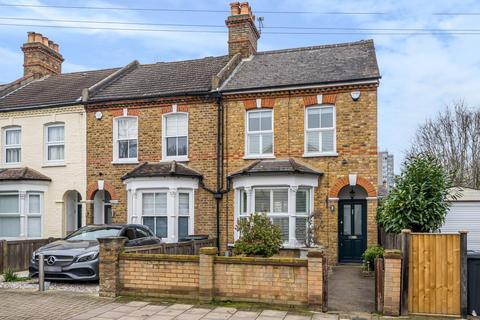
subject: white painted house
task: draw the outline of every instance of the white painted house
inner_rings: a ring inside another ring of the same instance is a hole
[[[71,73],[61,73],[62,56],[58,52],[58,45],[39,34],[29,32],[28,41],[21,47],[25,54],[24,65],[24,77],[0,88],[0,239],[61,237],[85,224],[86,174],[86,113],[81,101],[82,91],[95,85],[116,71],[116,69]]]
[[[461,230],[465,230],[468,231],[467,240],[468,246],[468,250],[480,251],[480,190],[478,190],[467,188],[453,188],[453,192],[458,191],[460,196],[456,200],[452,199],[450,208],[444,226],[442,226],[441,231],[445,233],[450,232],[457,232]]]

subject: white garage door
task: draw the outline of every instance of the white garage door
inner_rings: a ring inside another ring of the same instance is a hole
[[[468,250],[480,251],[480,202],[454,202],[451,206],[446,218],[445,224],[441,229],[442,232],[457,232],[461,230],[467,230],[468,232],[467,238],[468,244]]]

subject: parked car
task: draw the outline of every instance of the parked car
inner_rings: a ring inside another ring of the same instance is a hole
[[[83,227],[67,236],[64,240],[59,240],[48,244],[40,248],[33,252],[30,262],[29,273],[30,277],[34,277],[38,276],[38,265],[40,253],[44,255],[44,265],[45,279],[52,280],[74,280],[91,281],[98,280],[99,276],[99,247],[98,238],[116,236],[122,236],[128,239],[124,245],[128,247],[148,245],[161,243],[161,239],[155,236],[147,226],[132,224],[126,225],[91,225]]]

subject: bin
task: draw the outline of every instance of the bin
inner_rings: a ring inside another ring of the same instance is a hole
[[[468,294],[468,314],[473,315],[480,315],[480,252],[468,252],[467,257],[468,282],[467,286]]]

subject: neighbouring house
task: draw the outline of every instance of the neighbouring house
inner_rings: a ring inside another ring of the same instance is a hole
[[[452,188],[452,194],[459,194],[456,199],[451,198],[449,211],[446,217],[444,225],[441,228],[441,232],[447,233],[451,232],[456,233],[459,231],[468,231],[467,240],[467,246],[468,250],[476,251],[480,251],[480,190],[462,187]]]
[[[264,52],[257,52],[257,41],[260,36],[254,22],[254,16],[248,3],[233,2],[226,22],[228,29],[228,55],[185,61],[140,64],[135,61],[117,71],[105,82],[84,91],[83,99],[87,112],[87,217],[87,223],[133,222],[148,225],[159,236],[170,242],[176,241],[189,234],[205,234],[219,238],[219,245],[223,252],[239,236],[235,231],[236,221],[254,212],[265,212],[280,227],[286,248],[302,247],[306,234],[308,215],[317,211],[320,218],[315,221],[316,231],[332,262],[358,262],[366,246],[377,242],[376,210],[377,206],[377,89],[380,77],[372,41],[366,41]]]
[[[86,112],[80,100],[82,89],[90,87],[113,73],[116,70],[101,70],[73,73],[61,73],[62,56],[59,52],[59,46],[40,34],[29,32],[27,41],[22,48],[24,55],[24,76],[18,80],[0,87],[0,125],[1,143],[0,166],[0,238],[18,238],[61,237],[85,224],[84,205],[82,201],[86,196]]]

